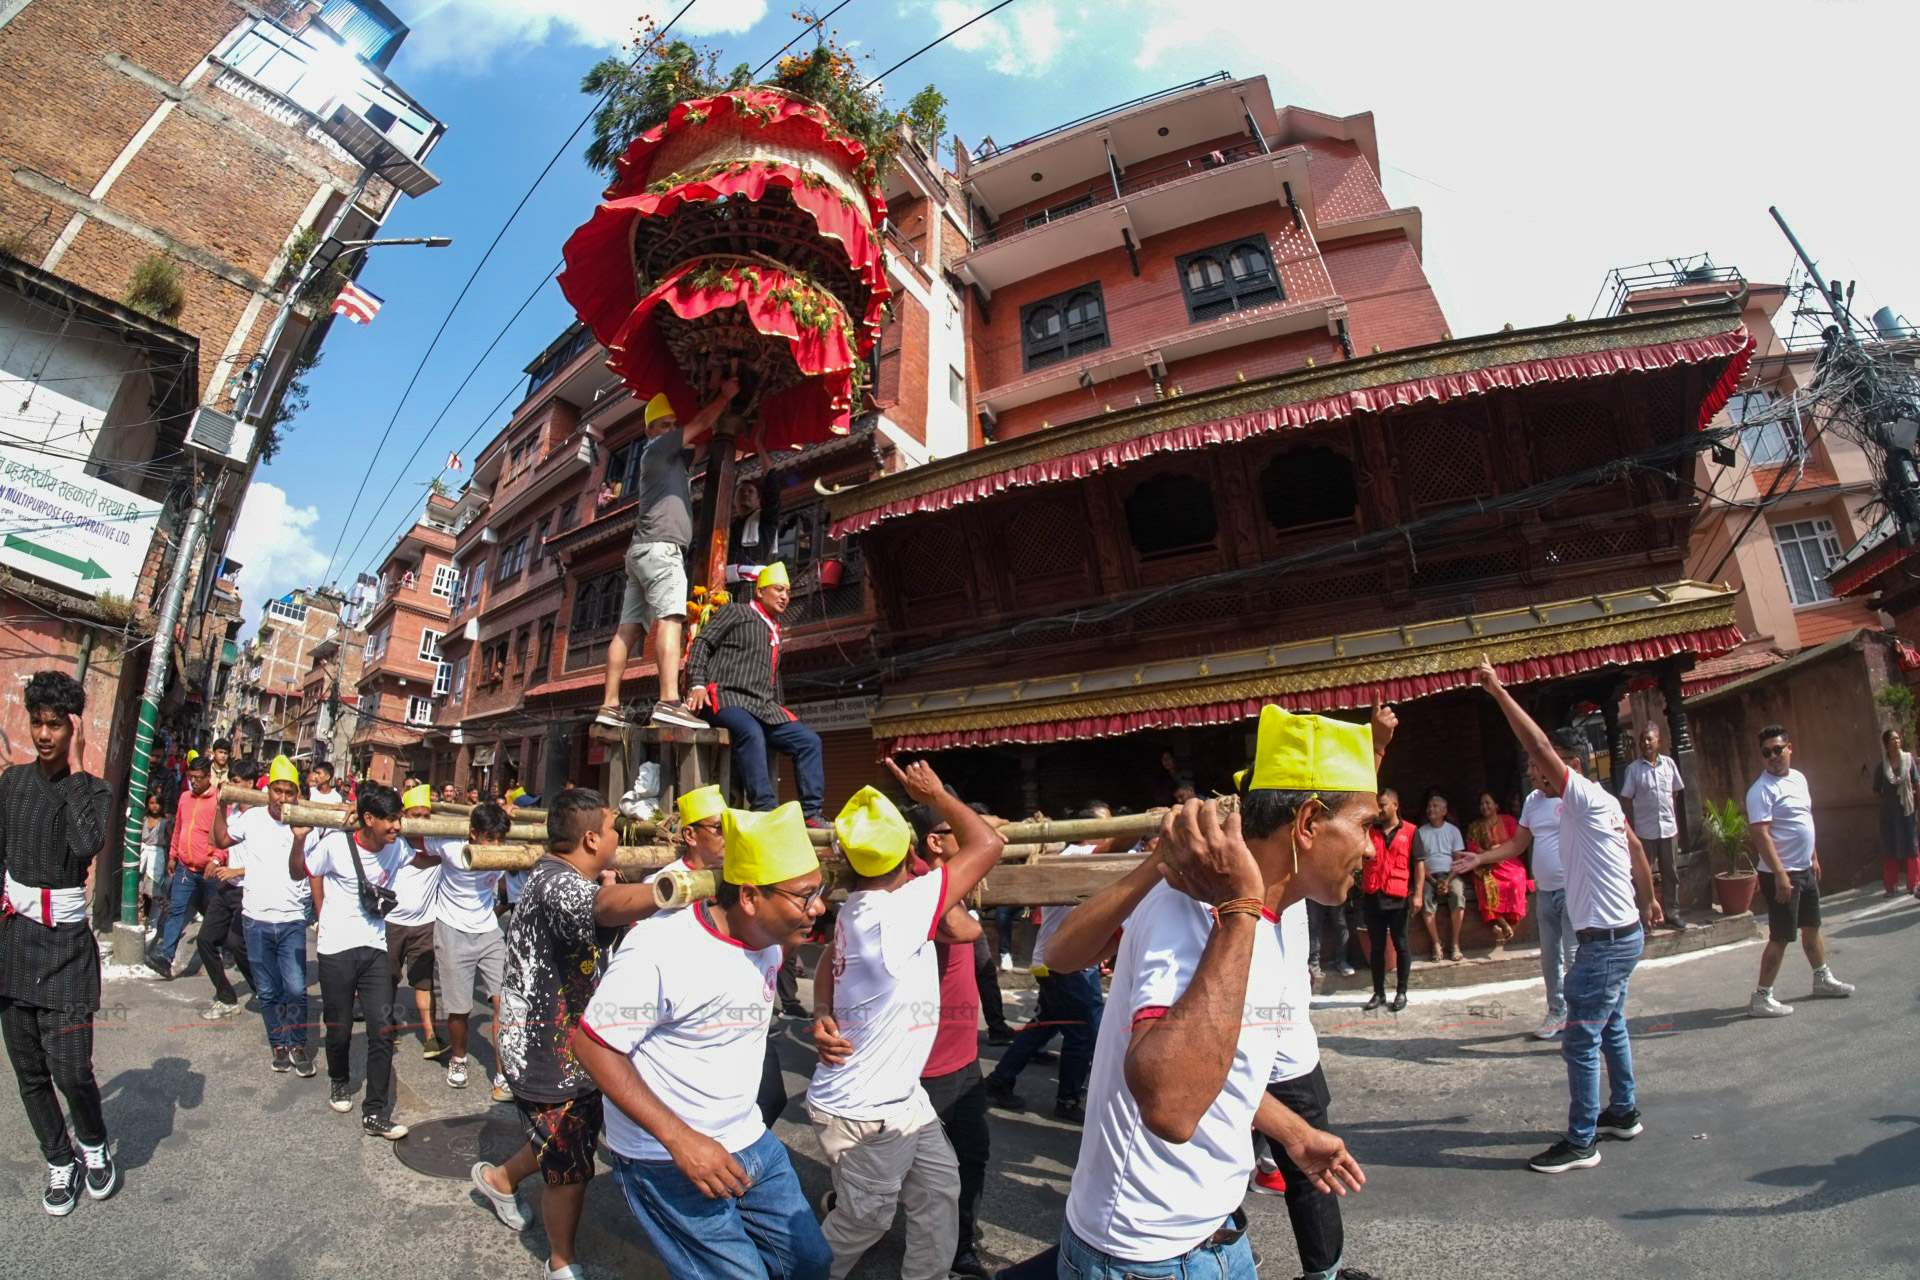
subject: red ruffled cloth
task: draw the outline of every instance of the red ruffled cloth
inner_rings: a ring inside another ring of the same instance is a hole
[[[665,392],[683,422],[696,414],[702,403],[699,393],[686,381],[667,344],[660,322],[660,308],[688,321],[728,307],[741,307],[758,333],[784,340],[804,380],[761,401],[757,411],[766,428],[765,444],[770,452],[848,432],[852,397],[852,373],[856,359],[843,327],[844,315],[830,296],[813,289],[815,300],[830,308],[834,319],[824,329],[800,322],[777,294],[802,286],[785,273],[763,265],[728,269],[724,288],[696,288],[692,283],[697,263],[678,269],[636,305],[610,344],[609,366],[631,385]]]

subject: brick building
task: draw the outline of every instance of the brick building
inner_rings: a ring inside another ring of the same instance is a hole
[[[243,644],[224,699],[217,707],[213,730],[232,739],[236,756],[266,759],[300,750],[299,725],[305,708],[303,691],[315,649],[340,630],[344,598],[325,588],[297,589],[264,604],[255,635]]]
[[[401,536],[378,571],[379,594],[365,622],[365,646],[349,757],[356,777],[397,786],[407,772],[430,776],[434,745],[429,739],[438,707],[450,691],[451,668],[442,658],[440,643],[448,631],[455,586],[453,500],[437,493],[429,495],[422,518]]]

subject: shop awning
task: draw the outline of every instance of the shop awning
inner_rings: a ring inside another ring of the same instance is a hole
[[[987,499],[1010,489],[1079,479],[1100,470],[1131,465],[1158,453],[1206,449],[1281,431],[1327,425],[1344,419],[1504,391],[1697,365],[1720,365],[1711,387],[1697,407],[1696,423],[1705,425],[1722,409],[1749,364],[1755,341],[1731,306],[1707,313],[1656,312],[1479,336],[1295,371],[1255,383],[1237,384],[1024,436],[901,472],[842,492],[829,503],[833,536],[843,537],[891,520]]]
[[[1475,685],[1474,669],[1484,652],[1505,679],[1516,684],[1551,679],[1689,653],[1708,658],[1743,642],[1736,620],[1734,590],[1687,581],[1514,609],[1225,653],[934,692],[897,694],[883,699],[873,713],[873,733],[894,749],[928,750],[1008,744],[1040,744],[1236,722],[1255,717],[1268,702],[1299,712],[1367,707],[1375,699],[1402,702]]]

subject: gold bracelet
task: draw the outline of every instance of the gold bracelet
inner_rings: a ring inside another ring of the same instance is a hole
[[[1216,919],[1231,914],[1241,914],[1259,917],[1264,914],[1265,905],[1262,899],[1251,897],[1244,897],[1231,900],[1216,907],[1215,911]]]

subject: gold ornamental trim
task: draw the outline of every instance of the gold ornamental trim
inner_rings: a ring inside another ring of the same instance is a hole
[[[876,739],[978,730],[1006,729],[1060,720],[1177,709],[1258,698],[1269,698],[1403,678],[1471,670],[1484,652],[1496,665],[1559,656],[1607,646],[1737,625],[1736,595],[1729,593],[1628,615],[1549,625],[1506,639],[1472,639],[1441,643],[1416,651],[1316,663],[1249,676],[1183,683],[1174,688],[1039,702],[1022,701],[989,709],[886,718],[876,715],[871,728]]]
[[[1473,337],[1359,358],[1325,368],[1295,370],[1271,378],[1192,393],[1173,400],[1122,409],[1086,421],[971,450],[951,460],[926,464],[846,490],[828,503],[830,518],[836,522],[886,505],[1061,457],[1165,432],[1358,391],[1510,365],[1719,336],[1737,330],[1742,320],[1737,300],[1681,311],[1644,313]]]

